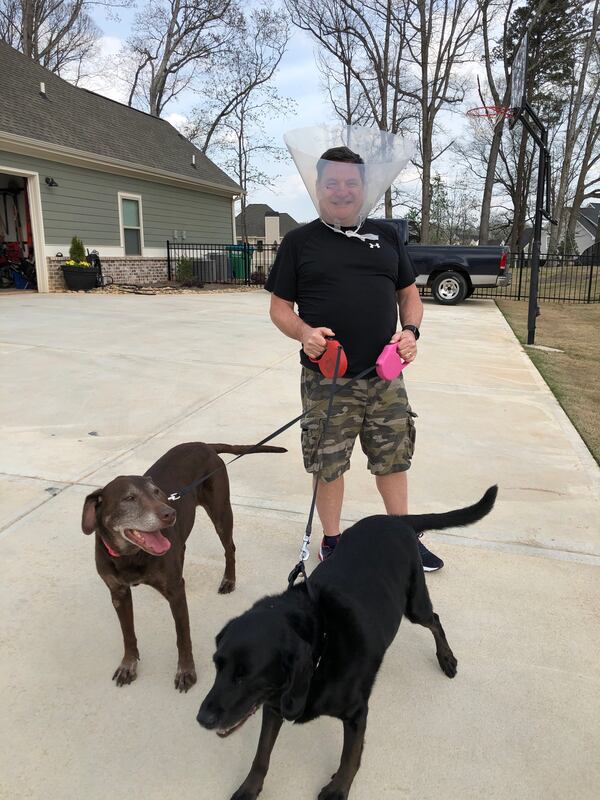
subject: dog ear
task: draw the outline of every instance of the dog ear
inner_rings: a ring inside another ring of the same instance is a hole
[[[102,495],[103,489],[98,489],[87,496],[84,502],[82,517],[82,530],[84,534],[88,535],[92,533],[96,530],[97,524],[96,512],[102,500]]]
[[[296,636],[294,649],[285,653],[284,658],[284,669],[287,673],[288,677],[281,696],[280,705],[281,714],[284,718],[292,721],[298,718],[304,710],[313,673],[312,650],[308,643]]]

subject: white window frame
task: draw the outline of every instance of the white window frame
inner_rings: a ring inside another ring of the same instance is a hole
[[[118,205],[119,221],[120,243],[124,257],[136,258],[144,256],[144,234],[143,215],[142,196],[137,194],[122,192],[118,192]],[[122,204],[122,199],[134,200],[138,202],[140,227],[140,239],[141,253],[138,255],[125,255],[125,243]]]

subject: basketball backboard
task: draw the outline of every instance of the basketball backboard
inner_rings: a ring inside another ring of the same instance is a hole
[[[511,72],[511,90],[510,107],[514,114],[515,118],[524,110],[526,99],[527,71],[527,34],[525,34],[516,52],[513,62]]]

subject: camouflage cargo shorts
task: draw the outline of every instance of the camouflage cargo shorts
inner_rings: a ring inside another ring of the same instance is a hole
[[[301,422],[301,440],[305,468],[310,473],[320,472],[320,479],[330,483],[350,468],[350,459],[357,435],[368,461],[368,469],[376,476],[409,470],[413,454],[416,435],[414,421],[415,414],[411,411],[402,375],[392,381],[371,378],[358,380],[346,390],[342,389],[335,395],[332,413],[325,436],[323,436],[332,380],[304,367],[301,376],[301,391],[303,412],[314,408]],[[337,386],[343,386],[351,379],[338,379]]]

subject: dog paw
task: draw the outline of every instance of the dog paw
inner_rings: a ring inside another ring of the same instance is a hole
[[[174,685],[177,690],[181,692],[186,692],[196,683],[197,679],[195,668],[193,667],[185,669],[180,667],[175,674]]]
[[[117,686],[121,686],[132,683],[137,678],[137,660],[126,660],[124,659],[112,676],[112,680],[116,682]]]
[[[450,678],[456,677],[457,669],[457,660],[451,651],[445,654],[439,653],[437,655],[440,666],[444,673]]]
[[[324,787],[321,791],[318,796],[318,800],[346,800],[348,797],[348,792],[335,787],[332,780],[332,782]]]
[[[231,580],[224,577],[219,588],[217,593],[223,594],[227,594],[233,592],[235,588],[235,580]]]

